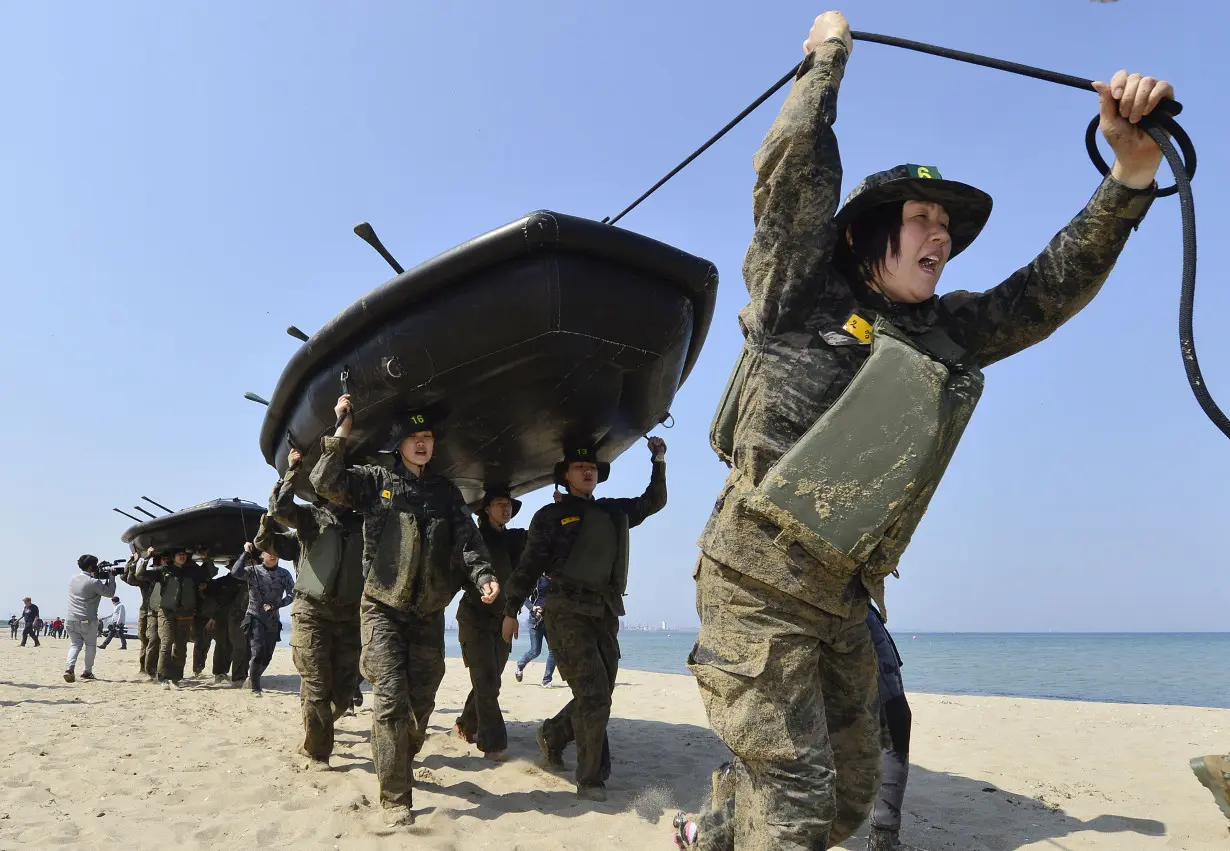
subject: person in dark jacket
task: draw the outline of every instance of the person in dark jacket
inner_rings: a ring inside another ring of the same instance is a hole
[[[390,825],[413,824],[411,763],[424,742],[427,724],[444,671],[444,613],[457,589],[454,558],[463,564],[464,575],[488,603],[496,599],[500,591],[485,544],[458,488],[447,478],[425,472],[435,447],[435,427],[427,411],[409,412],[398,418],[392,432],[388,452],[396,456],[391,468],[373,464],[346,467],[345,444],[353,419],[349,394],[341,396],[334,410],[341,423],[332,437],[323,437],[323,451],[310,478],[317,495],[363,515],[365,581],[361,609],[362,649],[361,668],[373,691],[372,752],[379,785],[383,819]]]
[[[505,759],[508,737],[499,702],[502,675],[511,651],[511,645],[501,635],[504,606],[502,595],[486,603],[476,589],[467,588],[457,610],[458,631],[464,662],[470,676],[472,687],[455,727],[457,734],[468,742],[475,743],[488,759],[499,761]],[[486,488],[479,510],[479,528],[490,555],[493,573],[500,584],[505,584],[520,558],[528,535],[524,529],[511,529],[506,526],[521,508],[521,502],[513,498],[507,486],[498,485]]]
[[[647,439],[653,463],[649,486],[641,496],[627,499],[593,498],[594,488],[609,476],[610,464],[599,461],[594,447],[569,447],[555,469],[555,483],[568,491],[559,501],[541,508],[532,519],[525,551],[509,582],[503,629],[505,641],[511,641],[519,632],[517,616],[526,596],[544,574],[551,580],[543,614],[560,670],[572,689],[573,699],[554,717],[544,722],[536,736],[547,763],[562,766],[562,750],[575,739],[577,746],[576,784],[578,798],[605,801],[605,782],[612,768],[606,732],[620,654],[618,642],[619,617],[625,613],[622,598],[627,586],[629,558],[629,531],[667,505],[665,441],[656,437]]]
[[[547,638],[543,610],[546,601],[549,579],[544,575],[538,581],[524,605],[529,615],[530,637],[530,646],[518,661],[514,676],[518,682],[522,682],[524,669],[527,664],[537,658],[541,653],[543,643],[547,644],[548,657],[546,661],[542,683],[544,688],[550,686],[556,667],[554,653]]]
[[[247,582],[228,571],[211,580],[204,591],[209,617],[206,627],[214,639],[212,670],[215,685],[228,685],[234,688],[240,688],[249,674],[251,654],[249,642],[243,630],[249,593]]]
[[[249,683],[252,695],[262,697],[261,677],[271,660],[273,652],[281,636],[280,609],[292,603],[295,580],[287,569],[280,566],[278,553],[272,549],[261,549],[259,553],[253,542],[246,542],[244,554],[230,568],[231,575],[245,581],[248,588],[248,601],[243,620],[243,630],[248,639],[250,656]],[[262,526],[266,521],[266,514],[262,519]]]
[[[33,603],[31,597],[23,598],[23,608],[22,617],[24,624],[20,646],[26,646],[27,638],[33,638],[35,647],[40,646],[39,638],[35,624],[40,621],[39,610],[38,606]]]

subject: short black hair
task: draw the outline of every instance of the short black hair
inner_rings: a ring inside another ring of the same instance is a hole
[[[905,201],[895,201],[873,207],[849,225],[848,230],[850,238],[848,243],[846,232],[837,233],[832,265],[850,282],[859,282],[869,286],[884,267],[886,256],[890,253],[895,257],[899,255],[904,206]]]

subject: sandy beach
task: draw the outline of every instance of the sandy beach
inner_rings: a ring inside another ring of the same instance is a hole
[[[61,676],[67,641],[45,640],[39,650],[0,641],[0,712],[4,769],[0,781],[0,848],[176,848],[469,849],[669,849],[672,814],[699,806],[711,769],[727,755],[708,727],[694,683],[687,676],[621,671],[610,728],[615,765],[606,804],[578,803],[569,772],[561,776],[539,767],[533,728],[568,700],[567,687],[541,688],[541,664],[532,662],[521,685],[507,669],[502,699],[510,731],[509,762],[494,765],[449,733],[470,686],[460,660],[451,658],[417,774],[414,827],[389,830],[380,821],[368,742],[371,696],[357,715],[341,719],[331,772],[308,772],[295,752],[299,742],[298,680],[287,648],[276,651],[262,698],[195,680],[169,693],[136,676],[136,643],[99,652],[95,682],[65,683]],[[912,767],[902,838],[930,851],[1037,849],[1224,849],[1230,846],[1226,821],[1187,768],[1188,757],[1230,748],[1230,710],[1017,699],[910,695],[914,716]],[[564,758],[570,770],[576,755],[570,747]],[[841,847],[861,848],[858,837]]]

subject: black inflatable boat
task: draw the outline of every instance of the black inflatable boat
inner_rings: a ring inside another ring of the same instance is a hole
[[[143,552],[152,546],[158,553],[182,547],[194,553],[204,553],[213,558],[234,558],[242,553],[244,542],[253,540],[266,509],[262,506],[236,498],[213,500],[147,521],[135,524],[126,530],[121,537],[122,542],[135,546],[136,551]]]
[[[507,483],[517,495],[548,484],[565,440],[596,444],[600,460],[612,461],[667,417],[675,394],[697,361],[714,311],[719,281],[715,264],[644,236],[606,224],[540,210],[458,246],[400,274],[351,305],[308,339],[285,366],[266,412],[259,441],[265,460],[282,474],[286,471],[289,433],[304,452],[308,470],[319,457],[321,436],[332,431],[344,371],[356,414],[348,455],[353,463],[371,459],[386,446],[393,417],[407,409],[429,407],[439,419],[441,432],[431,469],[452,477],[472,505],[480,499],[484,483]],[[297,494],[307,501],[316,498],[305,475]]]

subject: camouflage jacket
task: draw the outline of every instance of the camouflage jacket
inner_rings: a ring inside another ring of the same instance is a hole
[[[334,526],[346,534],[361,534],[362,519],[357,515],[345,512],[349,519],[339,518],[338,513],[326,506],[298,504],[294,498],[295,487],[302,468],[296,467],[289,470],[275,485],[270,496],[266,517],[295,530],[292,534],[273,532],[263,518],[260,530],[254,543],[258,548],[265,549],[268,543],[280,557],[298,562],[302,553],[310,551],[323,531]],[[334,620],[344,620],[357,615],[357,607],[348,604],[311,600],[307,605],[320,616]],[[297,598],[304,597],[297,591]]]
[[[553,571],[567,562],[582,524],[560,522],[577,511],[580,506],[598,508],[611,514],[622,513],[627,517],[629,529],[639,525],[667,504],[666,465],[664,460],[654,461],[649,485],[643,494],[634,498],[599,498],[587,506],[587,500],[566,493],[558,503],[549,504],[538,510],[531,521],[524,553],[509,580],[505,593],[504,614],[516,618],[526,598],[535,588],[540,577],[545,575],[550,579],[545,609],[557,608],[586,615],[600,616],[608,606],[618,617],[625,614],[621,596],[612,589],[604,592],[585,589],[552,577]]]
[[[385,604],[423,616],[445,610],[458,589],[452,562],[458,558],[469,581],[478,588],[494,579],[488,550],[458,488],[442,475],[415,476],[398,461],[393,470],[377,465],[345,466],[345,438],[324,437],[322,453],[310,476],[314,490],[327,500],[352,509],[363,515],[364,571],[367,581],[365,595]],[[417,538],[420,557],[412,558],[410,548]]]
[[[500,530],[482,521],[478,527],[490,554],[493,572],[501,586],[501,593],[490,603],[484,603],[477,589],[467,588],[457,610],[457,623],[467,623],[499,630],[504,614],[506,590],[508,580],[523,554],[527,539],[527,531],[523,529],[507,528]]]
[[[1032,262],[985,292],[954,291],[919,304],[890,304],[861,284],[852,286],[831,265],[842,172],[835,132],[837,91],[848,59],[844,46],[829,40],[803,63],[785,103],[754,159],[757,177],[753,193],[754,234],[742,268],[751,302],[738,314],[749,360],[734,433],[733,467],[698,543],[709,558],[842,617],[862,617],[868,594],[882,594],[883,580],[854,581],[840,596],[819,588],[825,584],[808,580],[825,568],[795,546],[788,555],[773,546],[778,530],[746,512],[742,497],[840,396],[870,351],[842,327],[856,307],[868,319],[878,312],[908,335],[939,327],[966,350],[966,360],[983,368],[1042,341],[1090,302],[1106,280],[1130,233],[1149,208],[1155,189],[1133,190],[1107,176],[1087,204]]]

